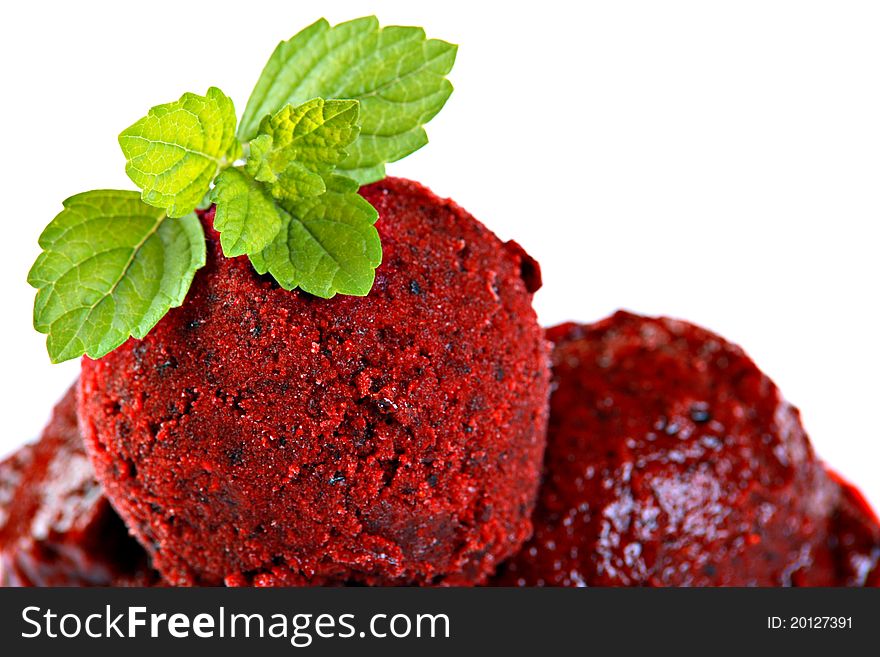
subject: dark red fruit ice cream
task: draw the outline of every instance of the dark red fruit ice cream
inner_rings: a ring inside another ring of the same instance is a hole
[[[246,258],[224,259],[207,213],[208,263],[198,274],[183,306],[170,312],[142,342],[132,340],[99,361],[84,359],[79,414],[87,445],[106,492],[167,580],[175,584],[284,585],[354,582],[372,584],[478,584],[527,538],[543,452],[549,376],[547,346],[530,304],[540,279],[536,264],[514,243],[504,244],[463,209],[414,182],[388,178],[360,192],[378,209],[384,259],[370,295],[325,300],[279,288],[270,278],[256,275]]]
[[[840,496],[836,504],[832,519],[831,531],[826,541],[831,562],[826,569],[833,574],[833,584],[840,586],[861,586],[880,587],[880,521],[863,496],[857,489],[831,471],[830,476],[840,487]]]
[[[553,360],[556,389],[552,396],[544,482],[534,517],[535,535],[517,557],[503,567],[496,582],[511,585],[647,585],[651,586],[716,585],[819,585],[839,582],[831,565],[832,521],[840,492],[815,457],[796,410],[782,399],[777,388],[738,347],[707,331],[684,322],[640,317],[622,312],[593,325],[564,324],[547,331],[555,346]]]
[[[138,543],[130,537],[123,523],[111,507],[95,478],[77,429],[75,389],[71,388],[56,408],[38,443],[24,447],[0,464],[0,584],[7,586],[148,586],[158,583],[158,576],[149,568],[147,555]]]

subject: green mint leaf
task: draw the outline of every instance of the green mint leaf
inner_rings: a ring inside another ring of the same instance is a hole
[[[330,173],[325,180],[327,191],[320,196],[309,198],[294,204],[287,204],[282,229],[265,251],[251,255],[252,264],[259,273],[270,273],[284,289],[291,290],[298,287],[311,294],[324,298],[330,298],[337,294],[364,296],[368,294],[374,281],[376,267],[381,263],[382,254],[380,240],[374,224],[379,215],[367,201],[357,194],[358,185],[354,180]]]
[[[230,168],[221,172],[216,181],[212,194],[216,207],[214,226],[221,236],[221,246],[225,255],[231,257],[258,252],[266,248],[279,232],[282,226],[283,211],[276,205],[275,201],[262,184],[240,169]]]
[[[134,183],[143,190],[142,199],[148,204],[165,209],[170,217],[181,217],[191,212],[209,190],[211,182],[221,168],[240,157],[241,147],[235,137],[236,118],[233,102],[217,88],[211,87],[205,96],[186,93],[177,101],[153,107],[148,114],[120,134],[119,142],[127,160],[126,171]]]
[[[275,182],[277,178],[270,161],[273,147],[273,138],[267,134],[261,134],[251,140],[249,144],[249,148],[250,152],[245,164],[245,170],[257,180],[264,182]]]
[[[259,134],[250,144],[251,151],[244,169],[257,180],[267,183],[276,198],[294,201],[324,193],[325,187],[321,174],[331,171],[347,154],[345,148],[357,137],[359,130],[357,126],[359,103],[354,100],[327,100],[316,98],[297,106],[286,105],[273,115],[262,120]]]
[[[261,121],[286,104],[298,104],[315,97],[355,99],[360,101],[361,129],[359,138],[348,149],[350,155],[337,166],[338,170],[363,184],[384,178],[384,165],[408,155],[427,143],[427,136],[422,126],[438,113],[452,92],[452,85],[445,78],[454,64],[457,47],[441,40],[427,39],[422,28],[393,26],[380,28],[376,17],[365,17],[331,27],[326,20],[321,19],[276,48],[263,71],[246,106],[239,128],[239,138],[247,141],[257,134]]]
[[[350,169],[340,172],[357,181],[362,185],[381,180],[386,176],[385,164]]]
[[[359,130],[358,125],[359,103],[355,100],[325,100],[321,98],[315,98],[298,106],[286,105],[273,115],[265,118],[260,125],[260,134],[251,141],[251,152],[246,165],[257,178],[266,182],[274,182],[271,172],[281,172],[290,161],[296,160],[317,171],[329,171],[347,155],[345,148],[357,137]],[[252,168],[269,172],[269,178],[260,178]]]
[[[171,308],[182,304],[196,271],[205,264],[205,238],[198,218],[193,214],[177,219],[169,219],[164,210],[145,204],[136,191],[87,191],[64,201],[64,208],[42,233],[39,243],[43,250],[28,275],[28,283],[38,289],[34,309],[34,325],[37,331],[48,334],[47,347],[52,362],[62,362],[85,354],[99,359],[126,341],[129,337],[142,338]]]
[[[269,186],[272,194],[275,198],[295,202],[306,198],[320,195],[326,191],[325,183],[321,174],[314,172],[300,162],[292,161],[278,176],[275,183]]]

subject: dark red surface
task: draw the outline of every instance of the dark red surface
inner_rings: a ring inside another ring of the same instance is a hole
[[[836,586],[865,586],[876,587],[880,586],[880,521],[863,496],[858,490],[835,473],[829,472],[830,477],[840,486],[841,494],[832,517],[832,528],[827,543],[831,559],[830,567],[834,569]]]
[[[365,298],[339,296],[329,301],[280,289],[267,277],[257,277],[245,258],[222,258],[216,234],[210,229],[208,265],[199,272],[183,307],[171,311],[143,341],[131,341],[99,361],[84,359],[79,414],[87,445],[107,493],[168,581],[177,584],[279,585],[354,582],[373,584],[479,584],[531,534],[530,520],[544,446],[548,385],[548,350],[531,306],[531,293],[540,283],[539,269],[513,244],[506,246],[463,209],[411,181],[387,179],[361,191],[378,210],[384,257],[371,293]]]
[[[775,386],[740,349],[709,332],[684,322],[619,313],[593,325],[564,324],[547,331],[555,346],[553,358],[556,389],[552,396],[544,482],[534,517],[535,535],[516,558],[503,567],[496,583],[510,585],[766,585],[821,585],[859,583],[876,564],[878,551],[877,526],[865,504],[849,489],[844,495],[815,458],[796,409],[784,402]]]
[[[95,478],[77,429],[75,391],[73,387],[55,408],[51,420],[37,443],[24,447],[0,465],[0,584],[7,586],[149,586],[158,583],[158,576],[149,568],[146,554],[137,542],[129,536],[122,522],[110,506]]]

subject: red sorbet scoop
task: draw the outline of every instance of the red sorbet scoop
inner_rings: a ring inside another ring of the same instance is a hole
[[[867,580],[880,552],[876,522],[865,505],[829,477],[814,455],[796,409],[785,402],[774,385],[739,348],[705,330],[677,320],[645,318],[622,312],[593,325],[567,324],[550,329],[547,336],[555,343],[553,360],[556,389],[552,396],[544,481],[534,518],[535,534],[516,558],[504,566],[495,582],[510,585],[641,585],[658,586],[755,585],[759,586],[857,584]]]
[[[98,361],[83,360],[79,417],[87,447],[109,498],[169,582],[176,584],[293,585],[355,582],[367,584],[470,584],[482,582],[527,539],[544,449],[549,378],[548,348],[530,303],[540,277],[535,263],[516,245],[503,243],[461,207],[410,181],[390,178],[360,190],[377,209],[384,254],[372,291],[367,297],[340,296],[327,300],[281,289],[268,277],[258,276],[246,258],[224,259],[207,213],[208,263],[197,275],[183,306],[169,312],[142,341],[132,340]]]
[[[55,408],[51,420],[37,443],[24,447],[0,464],[0,584],[7,586],[149,586],[158,584],[160,578],[149,567],[146,553],[128,533],[124,525],[102,493],[85,452],[77,426],[75,388],[71,388]]]

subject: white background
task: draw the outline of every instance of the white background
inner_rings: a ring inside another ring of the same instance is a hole
[[[742,344],[799,408],[820,454],[880,503],[878,398],[880,367],[878,276],[880,174],[880,5],[868,2],[548,2],[273,2],[195,2],[146,0],[138,2],[7,3],[0,29],[2,177],[0,282],[3,290],[0,454],[37,435],[53,403],[76,376],[77,362],[52,367],[30,322],[33,293],[25,281],[40,232],[71,194],[94,188],[130,188],[115,135],[155,105],[216,84],[234,99],[240,112],[272,47],[323,14],[333,23],[374,12],[384,24],[414,24],[461,46],[452,79],[457,91],[428,130],[432,144],[389,170],[422,181],[441,195],[453,197],[505,239],[518,239],[543,264],[545,285],[535,300],[543,323],[598,319],[618,308],[687,318]]]

